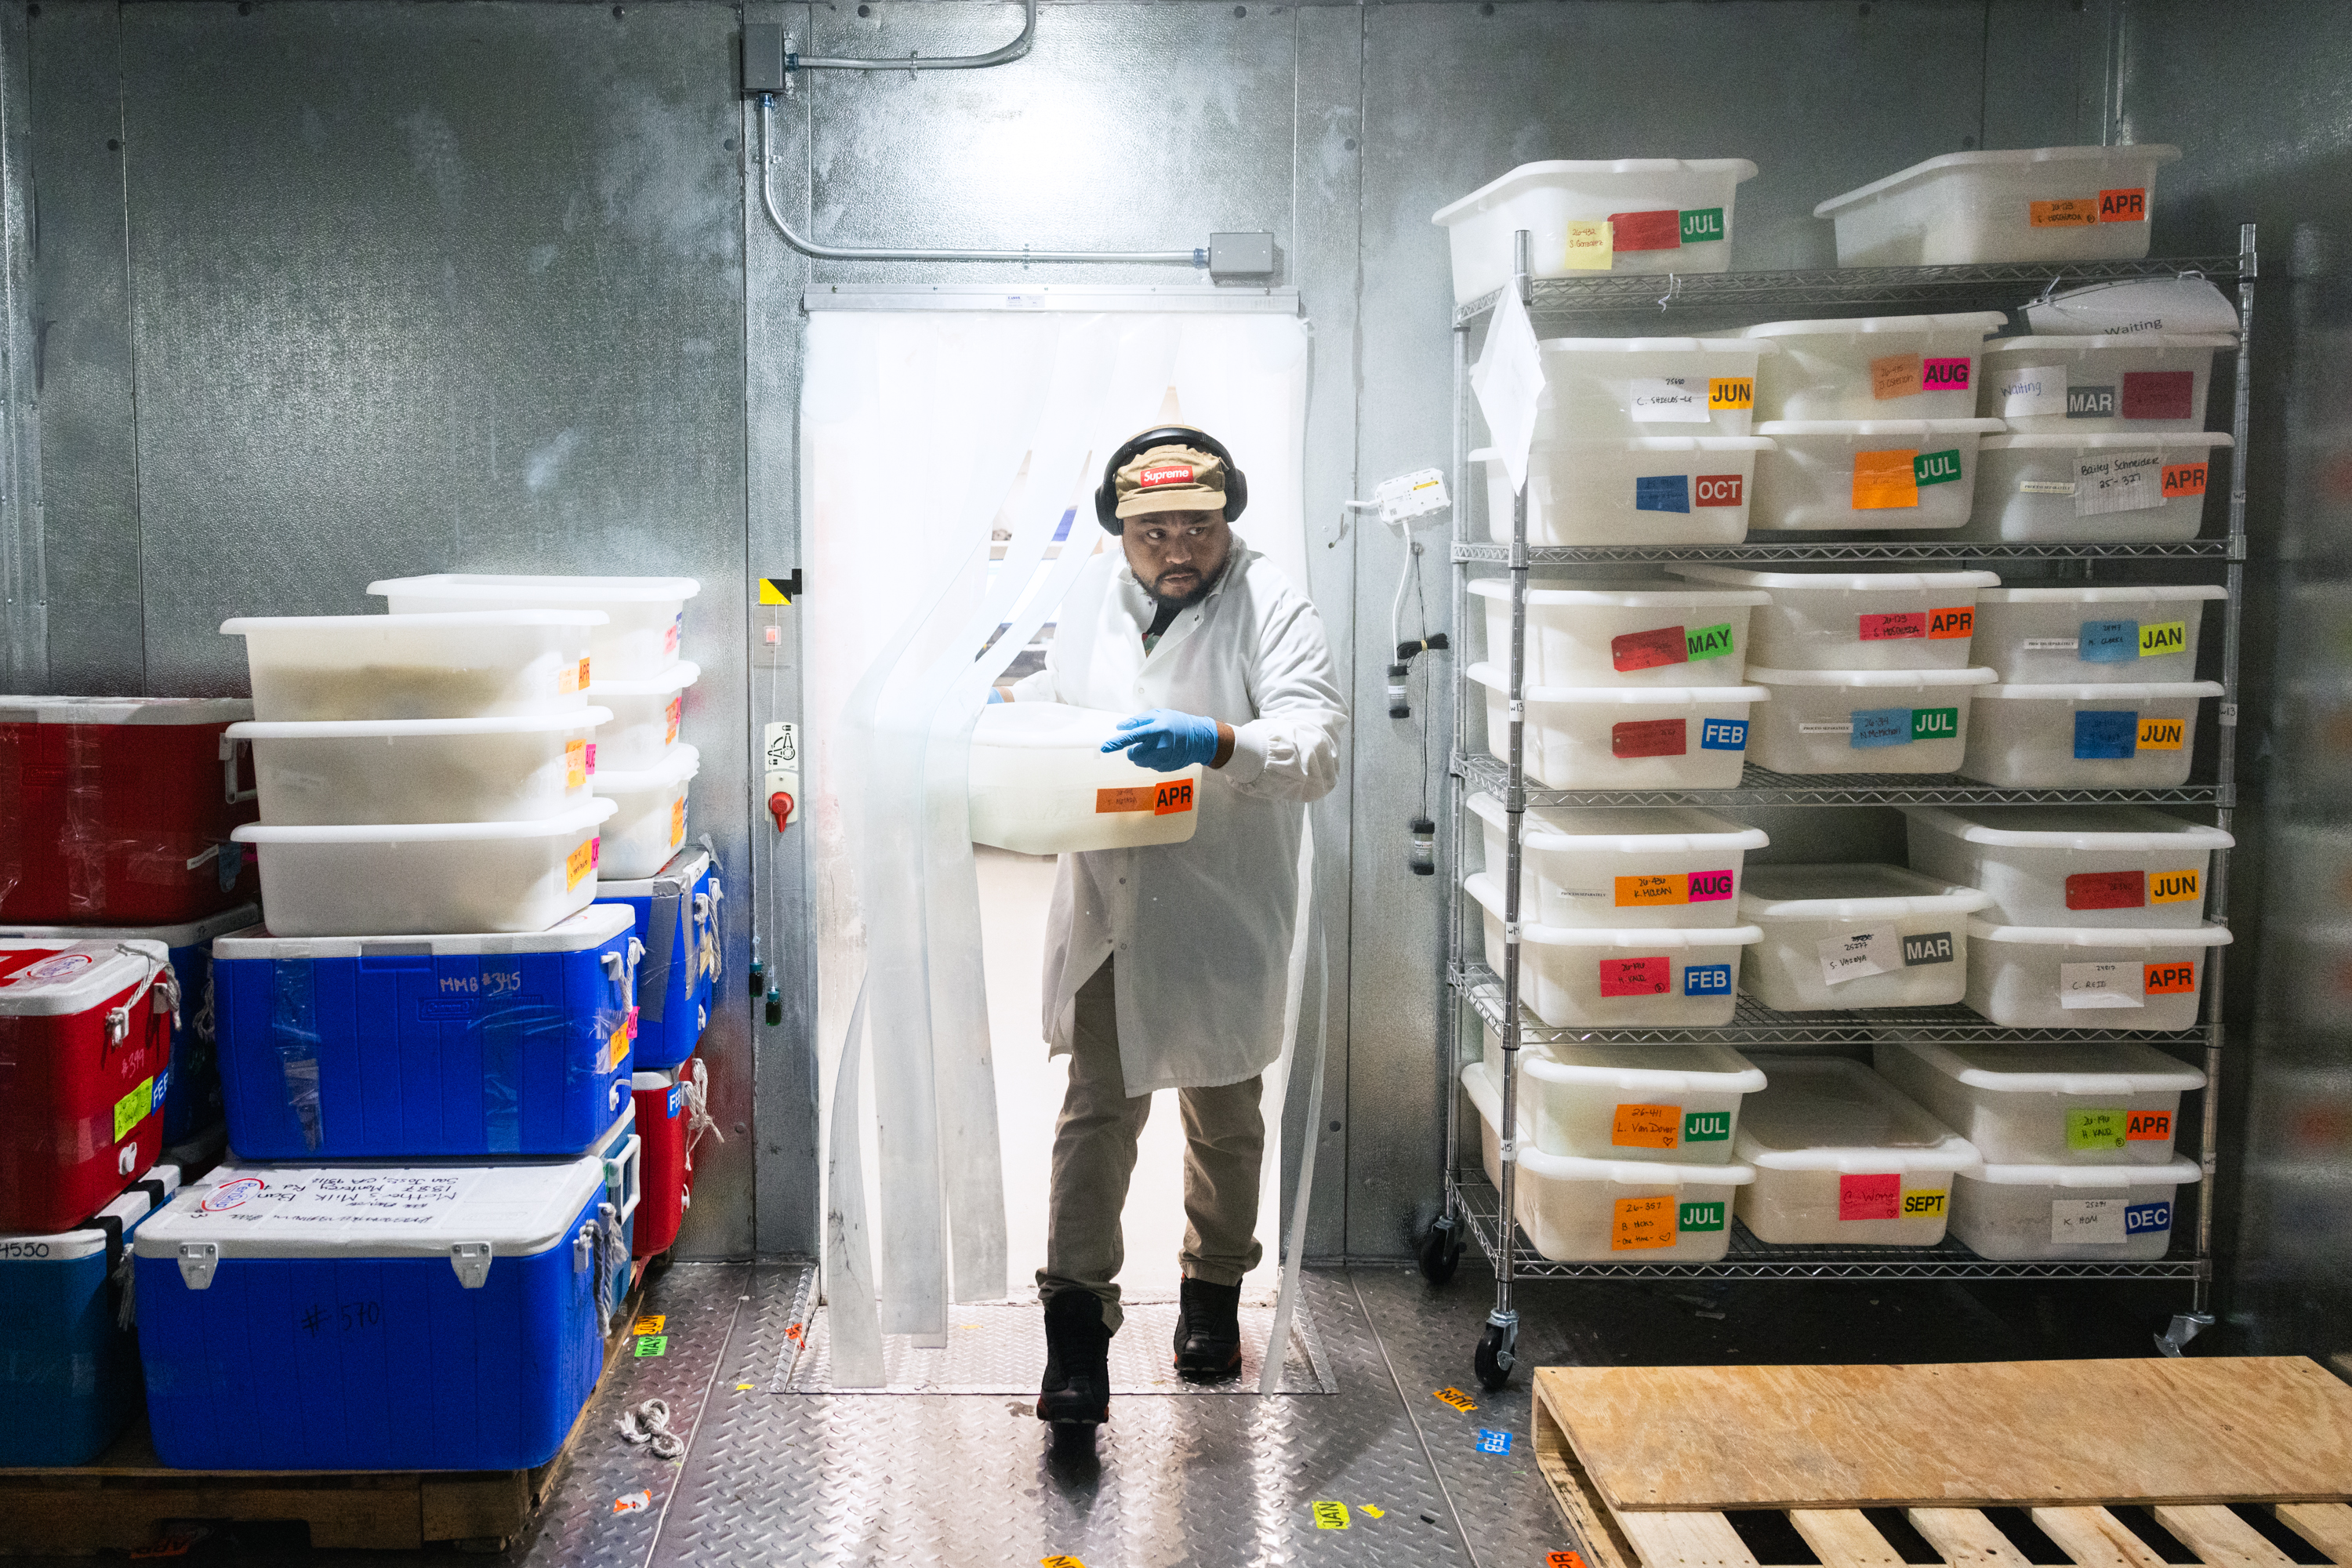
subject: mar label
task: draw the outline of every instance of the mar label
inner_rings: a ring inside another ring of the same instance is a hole
[[[1906,934],[1902,939],[1903,963],[1906,968],[1956,963],[1954,942],[1950,931]]]

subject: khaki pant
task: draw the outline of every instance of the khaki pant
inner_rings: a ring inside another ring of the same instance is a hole
[[[1107,961],[1076,994],[1068,1087],[1055,1130],[1052,1165],[1046,1266],[1036,1275],[1041,1300],[1065,1289],[1087,1289],[1103,1299],[1105,1322],[1115,1332],[1121,1320],[1117,1276],[1125,1258],[1120,1217],[1152,1097],[1126,1095],[1118,1039],[1113,961]],[[1184,1276],[1223,1285],[1237,1285],[1262,1256],[1255,1233],[1264,1143],[1260,1076],[1237,1084],[1177,1090],[1187,1142],[1182,1193],[1188,1226],[1180,1258]]]

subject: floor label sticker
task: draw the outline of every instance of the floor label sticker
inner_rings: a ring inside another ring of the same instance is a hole
[[[1314,1520],[1318,1530],[1346,1530],[1349,1527],[1349,1510],[1342,1501],[1315,1501],[1311,1506]]]
[[[1479,1429],[1475,1446],[1477,1452],[1487,1455],[1507,1455],[1512,1449],[1512,1434],[1507,1431]]]

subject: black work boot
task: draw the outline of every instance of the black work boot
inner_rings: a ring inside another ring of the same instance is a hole
[[[1045,1317],[1049,1355],[1035,1411],[1039,1418],[1060,1426],[1100,1425],[1108,1420],[1108,1347],[1112,1331],[1105,1325],[1101,1298],[1084,1289],[1066,1289],[1056,1291],[1046,1303]]]
[[[1188,1277],[1181,1279],[1179,1317],[1174,1335],[1175,1368],[1184,1380],[1203,1383],[1224,1382],[1239,1375],[1242,1364],[1238,1308],[1241,1287],[1219,1285]]]

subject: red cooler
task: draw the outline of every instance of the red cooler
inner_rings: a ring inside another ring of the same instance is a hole
[[[58,1232],[76,1226],[109,1204],[157,1159],[163,1139],[157,1076],[168,1070],[172,1032],[180,1000],[164,946],[155,941],[0,939],[0,1231]]]
[[[632,1251],[634,1258],[651,1258],[666,1251],[674,1244],[691,1200],[693,1147],[704,1130],[715,1131],[706,1110],[707,1072],[698,1058],[691,1058],[676,1069],[635,1072],[633,1082],[636,1131],[642,1142],[642,1185],[634,1227]]]
[[[102,925],[183,924],[257,897],[258,874],[229,831],[257,816],[251,800],[231,801],[220,755],[223,730],[252,714],[248,700],[27,697],[0,696],[0,920],[19,923]]]

